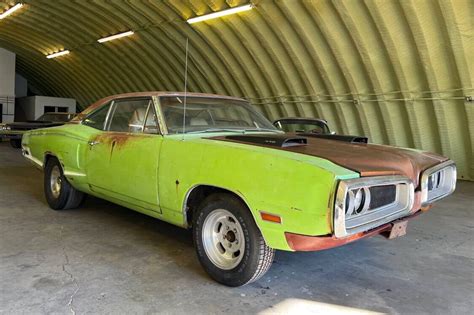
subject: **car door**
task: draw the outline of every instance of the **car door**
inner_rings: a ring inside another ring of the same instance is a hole
[[[88,142],[89,148],[86,154],[86,174],[91,190],[114,201],[137,207],[148,211],[160,212],[158,196],[158,168],[159,156],[162,140],[157,123],[155,106],[152,98],[128,98],[114,100],[110,105],[104,125],[104,130],[91,137]]]

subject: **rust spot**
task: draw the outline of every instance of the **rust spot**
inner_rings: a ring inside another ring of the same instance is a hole
[[[109,161],[111,161],[111,160],[115,146],[116,142],[114,141],[113,140],[111,148],[110,153]]]
[[[295,251],[315,251],[327,249],[340,246],[368,237],[381,234],[385,236],[391,231],[394,222],[388,223],[367,232],[362,232],[343,238],[337,238],[333,235],[313,236],[304,235],[285,232],[285,237],[290,248]],[[417,213],[402,219],[405,220],[411,219],[419,215],[422,211],[418,211]]]
[[[94,141],[97,141],[102,144],[106,145],[113,146],[113,149],[120,149],[125,146],[127,145],[127,144],[130,140],[139,138],[143,135],[139,134],[133,134],[118,132],[110,132],[108,133],[100,134],[94,138]]]

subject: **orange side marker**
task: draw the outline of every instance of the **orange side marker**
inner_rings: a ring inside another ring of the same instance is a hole
[[[262,220],[276,223],[281,224],[282,221],[280,216],[264,212],[260,212]]]

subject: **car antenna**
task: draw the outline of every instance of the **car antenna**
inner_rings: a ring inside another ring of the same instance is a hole
[[[185,130],[186,116],[186,112],[187,92],[187,78],[188,58],[188,38],[186,38],[185,60],[185,64],[184,83],[184,94],[183,113],[183,120],[182,137],[182,141],[184,141]]]

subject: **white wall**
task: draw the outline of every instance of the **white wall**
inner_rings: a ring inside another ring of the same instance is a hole
[[[12,122],[14,117],[15,87],[15,54],[4,49],[0,47],[0,104],[2,104],[1,120],[3,123],[8,122]]]
[[[15,96],[15,54],[4,49],[0,47],[0,96]]]
[[[41,96],[32,96],[30,97],[25,97],[17,99],[17,112],[22,115],[17,118],[20,120],[35,120],[45,113],[45,106],[64,107],[68,107],[68,112],[72,113],[76,113],[76,100],[69,98],[64,98]]]

